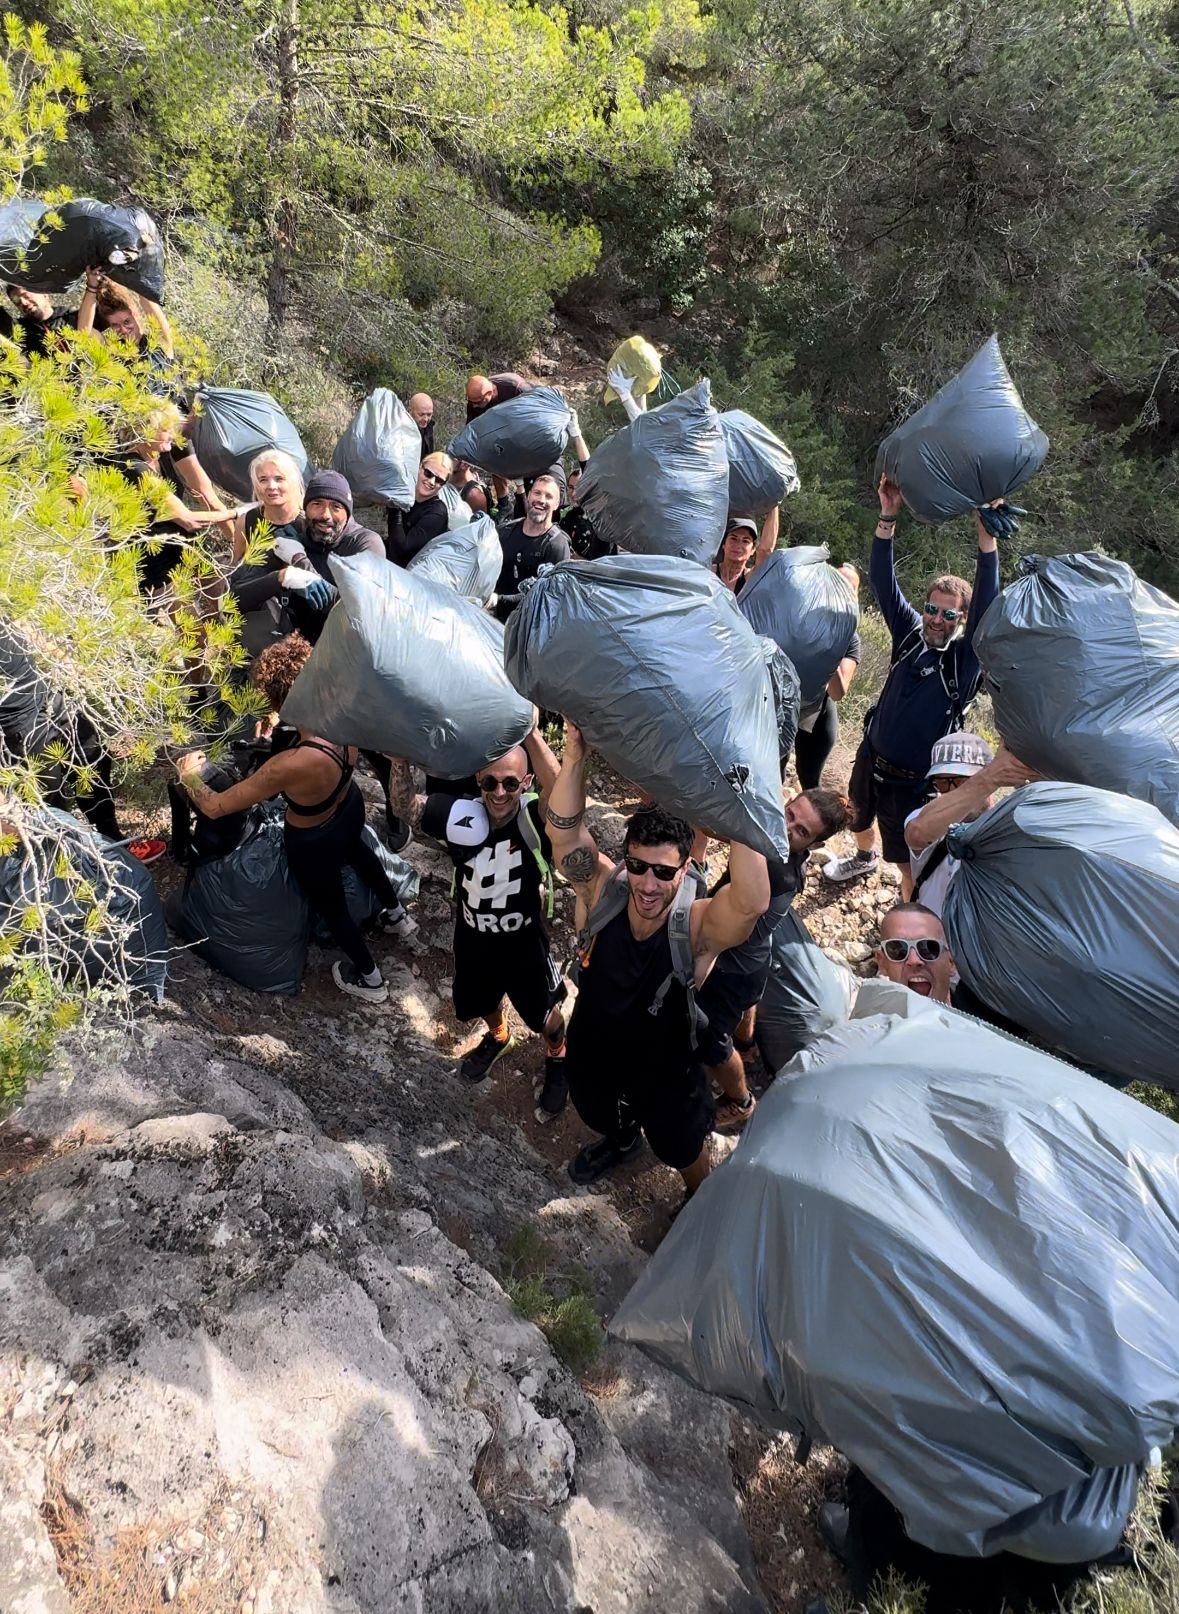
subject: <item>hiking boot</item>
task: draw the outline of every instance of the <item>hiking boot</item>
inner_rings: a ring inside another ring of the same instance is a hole
[[[756,1108],[756,1097],[748,1092],[743,1102],[724,1098],[717,1105],[714,1126],[717,1131],[731,1131],[744,1126]]]
[[[383,933],[396,940],[403,942],[412,942],[418,935],[420,927],[402,906],[396,909],[386,908],[378,914],[377,922]]]
[[[589,1185],[614,1168],[631,1160],[640,1152],[643,1146],[642,1133],[637,1131],[632,1143],[620,1145],[605,1137],[585,1146],[569,1164],[567,1173],[573,1181],[580,1185]]]
[[[413,841],[412,829],[409,823],[391,815],[387,815],[387,823],[386,844],[391,852],[398,854],[403,852]]]
[[[867,855],[855,854],[839,859],[830,859],[822,868],[823,877],[833,883],[847,883],[863,878],[877,870],[880,860],[878,852],[874,850]]]
[[[167,844],[164,839],[156,837],[134,839],[127,843],[126,850],[141,863],[145,865],[153,863],[163,855],[167,848]]]
[[[386,1003],[388,996],[388,987],[383,979],[373,985],[366,984],[361,978],[355,966],[348,960],[334,962],[332,969],[332,976],[338,988],[348,994],[374,1004]]]
[[[567,1087],[564,1057],[546,1056],[543,1082],[538,1084],[534,1090],[534,1097],[539,1101],[534,1112],[537,1121],[546,1124],[555,1119],[564,1109],[567,1099]]]
[[[474,1084],[484,1081],[496,1064],[517,1046],[516,1038],[510,1035],[501,1041],[488,1031],[474,1049],[463,1058],[458,1071],[464,1081]]]

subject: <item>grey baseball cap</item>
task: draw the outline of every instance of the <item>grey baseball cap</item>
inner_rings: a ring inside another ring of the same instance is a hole
[[[963,777],[971,776],[993,760],[993,754],[988,744],[981,736],[966,732],[956,732],[945,736],[936,742],[931,751],[931,765],[926,775],[929,779],[948,776]]]

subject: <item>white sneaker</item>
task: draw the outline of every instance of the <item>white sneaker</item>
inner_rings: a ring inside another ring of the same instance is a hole
[[[401,942],[410,942],[417,937],[420,927],[403,907],[401,910],[386,909],[381,912],[378,921],[383,933]]]
[[[834,883],[847,883],[863,878],[877,870],[880,860],[878,852],[874,850],[867,859],[855,854],[838,859],[831,859],[822,867],[823,878]]]
[[[374,1004],[382,1004],[388,1000],[388,986],[383,980],[371,987],[361,979],[354,965],[348,960],[333,962],[332,971],[333,979],[338,988],[344,992]]]

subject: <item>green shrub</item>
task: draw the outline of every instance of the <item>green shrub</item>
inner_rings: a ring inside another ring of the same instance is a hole
[[[596,1360],[602,1348],[602,1324],[596,1310],[589,1275],[584,1269],[560,1263],[559,1254],[532,1223],[524,1223],[514,1232],[505,1249],[504,1287],[516,1308],[544,1332],[558,1358],[575,1374],[582,1374]]]

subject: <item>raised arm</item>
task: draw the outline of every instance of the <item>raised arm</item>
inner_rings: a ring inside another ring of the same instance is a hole
[[[542,815],[547,811],[553,786],[558,776],[560,764],[537,727],[523,741],[534,777]]]
[[[899,486],[882,475],[878,488],[880,511],[870,558],[869,577],[878,605],[892,636],[893,650],[921,623],[920,615],[904,596],[896,576],[893,542],[903,500]]]
[[[776,504],[773,509],[767,514],[763,522],[754,555],[752,569],[756,569],[777,547],[780,529],[780,510]]]
[[[420,827],[427,799],[423,793],[417,791],[413,768],[405,759],[389,756],[390,772],[388,789],[390,806],[397,816],[416,830]]]
[[[972,820],[984,811],[993,792],[1004,787],[1016,787],[1044,777],[1025,765],[1001,744],[993,760],[954,789],[936,796],[907,823],[904,831],[906,842],[911,852],[920,853],[941,840],[955,824]]]
[[[766,857],[734,841],[730,847],[729,882],[712,897],[701,902],[703,916],[695,938],[694,952],[697,959],[711,959],[748,939],[757,922],[769,907],[771,893]]]
[[[560,769],[552,786],[547,809],[547,826],[557,868],[574,888],[577,898],[589,910],[595,902],[603,881],[612,873],[613,865],[601,852],[584,822],[586,805],[585,768],[588,753],[584,737],[579,729],[566,717],[564,750]]]

